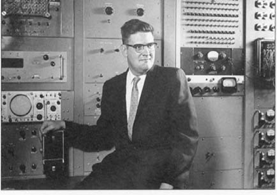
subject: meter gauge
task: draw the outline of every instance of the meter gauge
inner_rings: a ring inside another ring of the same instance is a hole
[[[207,58],[212,62],[214,62],[218,60],[219,58],[219,53],[216,51],[211,51],[207,54]]]
[[[222,92],[227,93],[232,93],[237,92],[237,82],[236,78],[232,77],[223,77],[222,80],[221,84]]]

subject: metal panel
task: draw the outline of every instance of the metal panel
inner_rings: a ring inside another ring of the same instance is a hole
[[[50,51],[45,52],[27,51],[2,51],[2,83],[9,83],[13,82],[18,83],[23,83],[27,82],[31,83],[48,82],[67,82],[67,52],[48,52]],[[22,60],[22,63],[16,63],[15,60]]]
[[[100,116],[101,112],[101,104],[102,90],[103,84],[84,84],[84,109],[85,115],[93,115]]]
[[[35,92],[25,91],[9,91],[2,93],[2,104],[1,108],[3,112],[1,114],[1,121],[4,122],[14,123],[23,122],[38,122],[46,120],[61,120],[61,91],[46,91],[48,92],[42,91]]]
[[[73,121],[73,116],[74,108],[73,104],[74,100],[74,92],[72,91],[62,91],[61,94],[61,116],[62,120],[71,121]]]
[[[181,21],[181,43],[182,47],[205,47],[212,48],[216,47],[221,48],[242,48],[243,44],[242,28],[243,28],[243,1],[233,1],[229,0],[219,1],[221,0],[215,1],[205,0],[197,1],[199,0],[191,1],[183,0],[180,6],[182,10]]]
[[[258,74],[258,69],[257,54],[255,42],[260,38],[269,39],[275,39],[276,32],[275,28],[276,22],[275,15],[276,9],[275,5],[276,1],[274,0],[267,1],[259,0],[245,0],[245,33],[244,31],[245,39],[245,73],[246,77],[245,84],[246,91],[245,95],[244,118],[244,124],[245,122],[244,131],[244,188],[252,188],[256,187],[254,183],[253,179],[256,180],[258,175],[256,173],[253,169],[253,158],[254,150],[253,146],[254,128],[253,119],[256,109],[273,108],[274,96],[275,96],[272,90],[266,90],[265,86],[261,86],[262,81]]]
[[[154,26],[155,30],[155,34],[154,35],[156,39],[161,39],[162,33],[162,0],[150,0],[152,1],[140,0],[135,1],[123,0],[119,1],[115,0],[104,1],[100,0],[85,0],[84,3],[84,23],[87,24],[84,29],[85,29],[85,37],[110,38],[121,38],[120,29],[123,24],[127,21],[134,18],[140,19],[149,23]],[[141,16],[137,15],[137,9],[143,9],[145,13]],[[108,6],[108,9],[105,13],[105,10]]]
[[[242,181],[243,171],[240,169],[236,169],[232,170],[212,171],[203,171],[199,172],[199,171],[194,172],[194,171],[190,172],[190,180],[192,181],[191,188],[196,189],[242,189],[243,187],[243,179]]]
[[[86,176],[89,172],[93,171],[92,166],[97,163],[101,163],[102,161],[106,156],[114,151],[114,148],[111,150],[96,152],[84,152],[84,171]]]
[[[10,4],[10,1],[5,0],[2,5],[1,24],[1,29],[2,35],[7,36],[31,36],[48,37],[55,36],[74,37],[74,25],[73,21],[74,17],[73,6],[73,0],[45,1],[29,1],[21,2],[17,0]],[[49,10],[41,10],[41,6],[46,6]],[[49,1],[49,5],[45,5],[46,2],[48,4]],[[32,10],[31,14],[28,10]],[[11,14],[9,16],[9,9]]]
[[[243,129],[242,124],[243,126],[243,97],[208,97],[202,98],[194,97],[194,100],[198,117],[199,131],[201,137],[233,137],[237,138],[242,136]]]
[[[107,39],[85,39],[85,46],[84,69],[84,78],[86,83],[97,82],[103,82],[127,70],[128,66],[127,64],[127,60],[122,54],[120,48],[122,42],[121,40]],[[158,45],[156,51],[156,58],[155,63],[161,66],[161,42],[157,41]]]
[[[38,135],[41,124],[39,123],[24,123],[19,125],[17,124],[2,124],[1,131],[1,148],[2,146],[1,155],[1,176],[4,177],[29,178],[40,177],[44,177],[43,173],[42,154],[42,144],[39,139]]]
[[[49,83],[45,82],[32,84],[34,83],[6,83],[2,85],[2,90],[10,90],[8,91],[15,90],[15,91],[22,90],[30,90],[28,91],[35,90],[69,90],[73,88],[72,85],[73,79],[72,75],[73,63],[73,40],[70,38],[48,38],[26,37],[2,37],[2,51],[6,53],[6,51],[18,51],[16,52],[22,51],[23,53],[29,51],[34,51],[34,54],[30,54],[30,57],[36,57],[36,51],[48,53],[57,52],[62,53],[66,53],[66,60],[67,72],[65,73],[67,76],[67,82],[57,83]]]
[[[243,75],[244,68],[242,64],[243,60],[243,53],[242,49],[215,48],[181,48],[181,68],[189,75]],[[218,55],[218,59],[215,61],[211,61],[207,55],[211,52],[216,52]]]
[[[192,169],[199,171],[211,171],[231,169],[241,169],[243,164],[242,157],[242,137],[235,138],[229,137],[218,137],[216,138],[201,138],[199,141],[198,148],[193,164]]]
[[[270,89],[272,90],[266,89],[261,89],[257,90],[256,88],[254,95],[255,95],[255,108],[261,110],[259,109],[268,108],[272,108],[275,104],[275,89]]]
[[[97,163],[100,163],[105,157],[105,156],[109,154],[115,150],[115,148],[110,149],[112,150],[107,150],[96,152],[84,152],[84,175],[88,175],[92,171],[92,166]],[[85,116],[85,124],[90,125],[95,125],[97,120],[99,116],[95,115],[93,116]]]

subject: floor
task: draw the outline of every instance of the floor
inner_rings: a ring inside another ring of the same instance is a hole
[[[82,176],[78,177],[66,177],[54,179],[46,178],[40,179],[36,179],[16,180],[7,180],[1,181],[1,189],[4,190],[51,190],[55,189],[60,190],[73,189],[76,184],[82,180],[85,177]]]

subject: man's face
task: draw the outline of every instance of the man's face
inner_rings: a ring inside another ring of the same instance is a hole
[[[155,46],[151,49],[145,46],[141,52],[137,52],[135,48],[128,46],[124,45],[124,54],[127,58],[129,68],[133,74],[137,76],[145,74],[152,67],[154,63],[155,57]],[[138,32],[136,33],[131,35],[128,40],[128,45],[143,44],[145,45],[149,43],[153,43],[154,42],[154,38],[151,32]]]

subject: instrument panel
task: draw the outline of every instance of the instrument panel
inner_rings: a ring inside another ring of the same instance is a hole
[[[2,92],[1,99],[2,99],[1,114],[1,121],[5,123],[24,122],[35,122],[47,120],[61,120],[61,92],[57,91],[53,92],[45,92],[39,91],[35,92],[29,91],[14,92],[10,91],[8,92],[4,91],[6,92]]]

